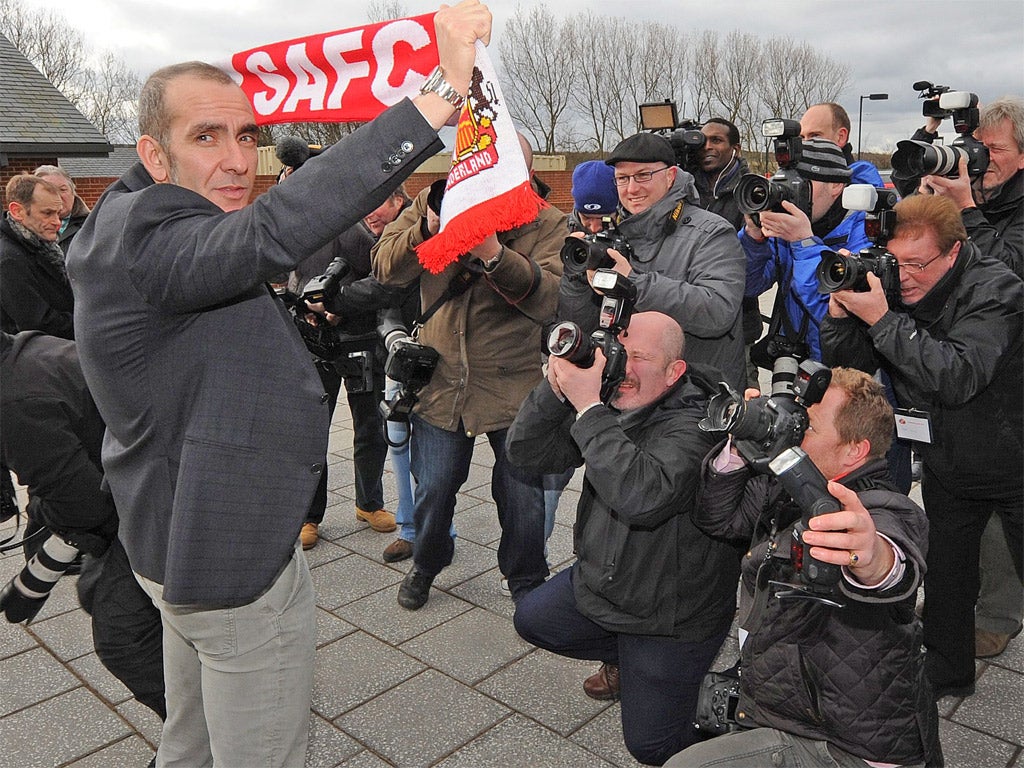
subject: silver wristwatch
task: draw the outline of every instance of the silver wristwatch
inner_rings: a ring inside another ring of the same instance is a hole
[[[465,96],[457,91],[450,83],[445,80],[443,69],[438,65],[434,69],[420,89],[421,94],[435,93],[451,105],[457,110],[461,110],[466,100]]]

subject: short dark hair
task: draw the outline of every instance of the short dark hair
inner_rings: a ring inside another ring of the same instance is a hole
[[[866,372],[848,368],[838,367],[832,370],[831,386],[842,390],[846,396],[845,401],[836,411],[834,425],[840,440],[845,444],[868,440],[870,447],[868,458],[875,459],[884,457],[891,444],[894,420],[892,407],[886,398],[883,386]]]
[[[14,176],[8,181],[5,191],[7,202],[17,202],[27,210],[31,208],[31,204],[37,187],[41,186],[47,191],[59,196],[59,189],[51,182],[41,177],[26,172]]]
[[[736,125],[724,118],[717,117],[713,117],[704,122],[707,124],[713,123],[725,126],[727,130],[727,135],[730,145],[737,146],[740,144],[740,134]]]
[[[168,84],[179,77],[188,76],[209,80],[225,85],[231,85],[236,82],[224,71],[207,63],[198,61],[190,61],[161,68],[152,73],[144,84],[139,96],[139,126],[141,135],[150,135],[162,146],[166,147],[168,129],[171,118],[167,113],[165,98],[166,89]]]

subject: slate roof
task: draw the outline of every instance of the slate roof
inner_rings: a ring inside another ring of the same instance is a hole
[[[59,90],[54,87],[5,36],[0,35],[0,165],[4,165],[9,157],[46,155],[105,156],[113,149],[108,141]]]
[[[60,156],[57,163],[63,168],[74,178],[118,178],[130,169],[139,159],[134,145],[113,145],[110,157],[72,157]]]

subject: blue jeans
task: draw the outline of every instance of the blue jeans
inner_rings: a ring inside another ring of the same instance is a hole
[[[700,684],[727,635],[727,627],[703,641],[686,641],[670,637],[616,633],[606,630],[580,612],[576,605],[571,568],[560,572],[519,601],[514,618],[515,629],[524,639],[541,648],[571,658],[593,660],[619,665],[622,727],[626,746],[635,759],[646,764],[661,765],[670,757],[698,740],[693,724]]]
[[[416,541],[416,529],[414,519],[414,499],[415,481],[412,475],[410,465],[410,445],[408,424],[400,421],[386,421],[385,425],[389,442],[389,453],[398,493],[398,506],[395,512],[396,523],[399,527],[399,538],[411,543]],[[390,378],[386,378],[385,398],[390,401],[399,391],[400,383]],[[449,534],[455,539],[456,531],[453,521]]]
[[[415,568],[433,577],[453,561],[454,545],[450,532],[458,492],[468,477],[475,441],[463,431],[452,432],[433,426],[414,414],[412,418],[411,465],[416,482],[414,516],[416,531],[414,550]],[[514,601],[545,581],[549,571],[544,557],[544,493],[541,475],[514,467],[509,461],[504,446],[507,429],[486,434],[495,457],[491,480],[491,493],[496,505],[502,531],[498,551],[498,562],[501,573],[507,577]]]

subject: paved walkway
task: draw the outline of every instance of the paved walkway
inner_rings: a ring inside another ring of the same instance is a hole
[[[618,705],[592,701],[582,693],[581,682],[597,665],[563,659],[528,646],[511,628],[512,602],[499,591],[496,551],[500,531],[489,491],[490,450],[484,440],[477,447],[476,461],[456,507],[457,540],[455,563],[438,577],[426,608],[408,613],[396,604],[397,587],[410,563],[384,564],[379,555],[394,535],[376,533],[355,519],[350,425],[346,406],[340,404],[332,433],[329,507],[319,546],[307,553],[318,597],[318,638],[308,767],[443,766],[447,768],[637,767],[622,743]],[[102,667],[93,651],[88,617],[77,605],[72,577],[64,577],[31,627],[0,623],[0,768],[144,768],[159,741],[160,721]],[[949,768],[1024,766],[1024,641],[1018,637],[1000,658],[978,665],[978,691],[972,698],[941,701],[942,740]],[[563,566],[571,560],[571,527],[582,475],[579,471],[562,498],[548,559]],[[16,552],[0,559],[0,577],[5,583],[24,563]],[[737,655],[733,636],[718,663],[729,666]],[[384,484],[389,505],[397,497],[389,471]]]

